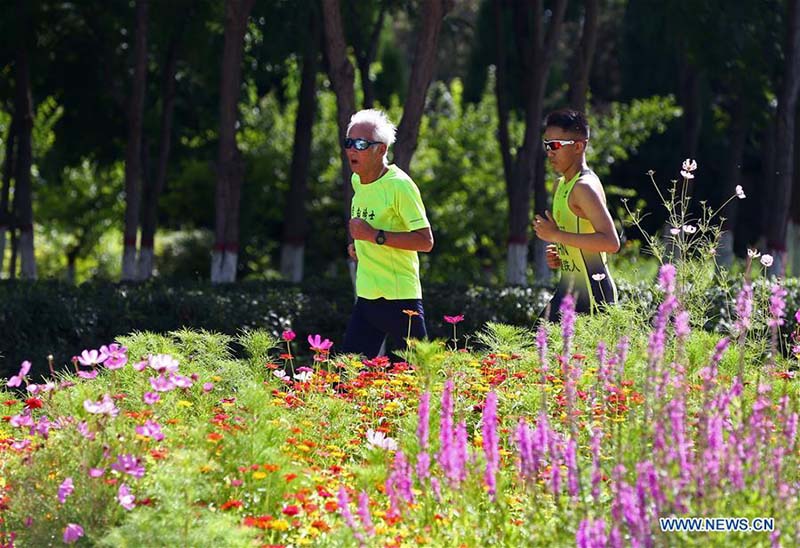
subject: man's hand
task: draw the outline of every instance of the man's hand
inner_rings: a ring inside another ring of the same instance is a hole
[[[353,243],[349,243],[351,244],[348,244],[347,249],[348,254],[352,260],[357,262],[358,260],[357,254]]]
[[[371,227],[365,220],[358,218],[352,218],[349,222],[349,228],[351,236],[354,240],[363,240],[374,241],[376,230]]]
[[[558,254],[556,245],[552,244],[546,246],[546,262],[549,268],[556,270],[561,268],[561,261]]]
[[[540,215],[536,215],[532,226],[538,238],[548,242],[556,242],[559,234],[561,232],[558,227],[549,211],[545,211],[546,218],[541,217]]]

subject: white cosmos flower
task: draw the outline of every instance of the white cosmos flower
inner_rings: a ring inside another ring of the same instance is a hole
[[[768,268],[772,266],[774,261],[773,256],[768,254],[765,254],[761,256],[760,261],[762,265]]]
[[[273,371],[273,375],[279,378],[280,379],[284,379],[287,377],[287,373],[283,370],[278,369]]]
[[[670,233],[673,235],[678,235],[680,232],[680,228],[675,227],[671,227],[670,229]]]
[[[755,249],[748,249],[748,257],[751,258],[757,258],[761,255],[759,251]]]
[[[683,161],[682,167],[683,171],[690,172],[695,171],[697,168],[697,164],[696,160],[690,159],[688,158]]]
[[[684,225],[682,228],[683,231],[689,234],[693,234],[697,231],[697,227],[690,225]]]
[[[694,177],[694,176],[691,172],[685,171],[680,171],[681,175],[686,179],[693,179]]]
[[[397,450],[398,446],[397,441],[385,435],[385,433],[369,429],[366,434],[367,438],[367,443],[371,446],[386,450],[392,451]]]
[[[598,282],[599,282],[605,279],[606,278],[606,274],[602,273],[597,273],[592,275],[592,279]]]
[[[306,382],[310,380],[313,375],[313,371],[304,371],[293,375],[294,379],[300,382]]]
[[[735,193],[737,197],[737,198],[742,199],[746,198],[746,194],[745,194],[741,185],[737,185],[735,188]]]

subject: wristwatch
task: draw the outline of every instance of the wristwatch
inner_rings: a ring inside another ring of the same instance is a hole
[[[375,242],[379,245],[383,245],[386,241],[386,236],[384,230],[378,230],[378,231],[375,237]]]

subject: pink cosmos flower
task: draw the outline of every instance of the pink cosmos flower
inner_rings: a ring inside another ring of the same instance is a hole
[[[285,331],[282,334],[282,339],[286,342],[290,342],[296,338],[296,336],[295,332],[290,329]]]
[[[104,366],[109,369],[118,369],[124,366],[127,362],[127,348],[115,343],[108,346],[102,345],[99,352],[106,354],[107,358],[104,362]]]
[[[136,478],[140,478],[144,476],[145,470],[144,466],[141,465],[141,460],[131,454],[121,454],[117,456],[117,461],[111,465],[112,469],[121,473],[126,473]]]
[[[95,433],[90,431],[88,428],[88,423],[85,421],[81,421],[83,422],[78,423],[76,427],[77,431],[85,438],[91,441],[95,440]]]
[[[145,392],[143,396],[143,400],[145,404],[150,405],[154,404],[160,400],[160,394],[153,392]]]
[[[32,427],[35,423],[30,415],[30,411],[26,410],[26,412],[22,414],[15,415],[10,418],[9,423],[11,426],[16,428],[23,427]]]
[[[98,372],[95,368],[90,371],[78,371],[77,375],[82,378],[89,380],[96,378],[98,374]]]
[[[193,385],[193,381],[188,377],[180,375],[174,374],[170,377],[170,380],[176,388],[189,388]]]
[[[309,335],[307,340],[312,350],[319,353],[327,353],[333,345],[333,342],[328,339],[324,339],[318,334],[314,335]]]
[[[134,364],[133,363],[133,368],[137,371],[141,372],[142,371],[146,368],[148,364],[148,360],[142,360],[138,362]]]
[[[150,378],[150,383],[153,389],[158,392],[167,392],[172,390],[176,387],[173,382],[171,377],[166,377],[163,375],[158,376]]]
[[[93,414],[103,414],[112,417],[116,417],[120,411],[115,405],[111,397],[107,394],[105,394],[100,401],[94,402],[88,399],[84,401],[83,406],[86,411]]]
[[[149,363],[150,367],[159,372],[165,372],[176,373],[180,364],[176,359],[169,355],[163,354],[159,354],[149,357]]]
[[[11,447],[15,450],[20,451],[26,448],[32,443],[30,439],[23,439],[12,443]]]
[[[75,542],[80,538],[84,536],[84,530],[80,525],[72,523],[68,523],[64,530],[63,537],[64,544],[71,544]]]
[[[398,447],[397,441],[392,438],[387,436],[384,432],[376,431],[369,429],[366,434],[367,442],[370,446],[390,451],[395,451]]]
[[[19,387],[30,370],[31,366],[31,362],[27,361],[23,361],[21,365],[19,373],[8,380],[7,385],[9,387]]]
[[[203,384],[203,391],[207,393],[212,391],[214,388],[214,384],[210,382],[207,382]]]
[[[125,484],[121,484],[118,490],[117,500],[122,507],[127,510],[132,510],[135,506],[135,498],[128,488]]]
[[[461,315],[451,316],[445,315],[444,318],[445,322],[446,322],[453,325],[458,323],[464,320],[464,316],[462,313]]]
[[[85,349],[77,359],[83,365],[88,367],[92,367],[101,363],[108,357],[105,353],[94,349],[91,350]]]
[[[92,478],[98,478],[103,476],[105,472],[105,468],[90,468],[88,471],[88,475]]]
[[[164,434],[162,433],[160,425],[156,422],[151,420],[147,420],[144,425],[137,426],[135,429],[136,433],[143,436],[152,438],[156,441],[160,441],[164,439]]]
[[[58,501],[63,505],[67,497],[73,493],[74,489],[73,481],[71,477],[67,477],[61,484],[58,489]]]

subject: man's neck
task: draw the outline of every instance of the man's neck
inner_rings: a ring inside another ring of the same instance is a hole
[[[388,166],[382,163],[376,170],[359,176],[362,184],[369,184],[374,182],[383,176],[388,170]]]
[[[584,157],[581,160],[575,163],[565,170],[562,174],[565,180],[566,181],[570,181],[577,174],[588,168],[588,167]]]

